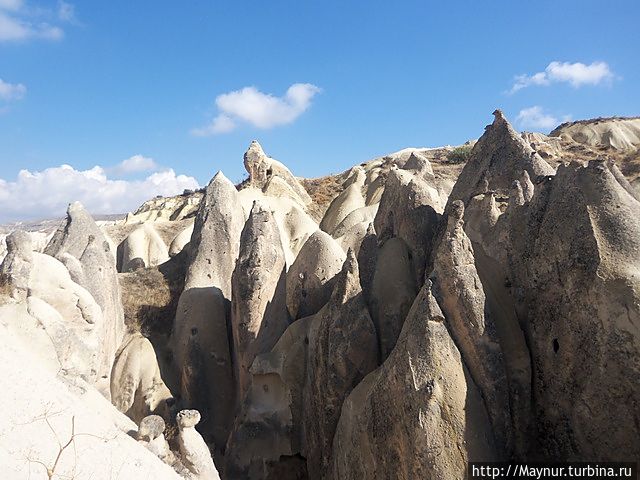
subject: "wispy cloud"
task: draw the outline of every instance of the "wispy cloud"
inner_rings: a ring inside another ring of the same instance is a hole
[[[297,83],[290,86],[282,97],[266,94],[253,87],[246,87],[242,89],[219,95],[215,102],[219,113],[207,126],[194,129],[190,132],[196,136],[208,136],[218,134],[227,133],[235,129],[239,123],[246,123],[261,129],[268,129],[278,126],[292,123],[310,107],[313,97],[321,91],[320,87],[307,83]]]
[[[19,100],[23,98],[26,93],[27,89],[24,85],[20,83],[16,84],[9,83],[0,78],[0,99],[6,101],[10,101]]]
[[[0,178],[0,222],[29,219],[58,217],[63,216],[68,202],[79,201],[92,213],[124,213],[132,210],[148,199],[156,195],[168,196],[181,193],[186,189],[198,189],[198,182],[192,177],[184,175],[177,175],[173,169],[167,169],[152,173],[143,179],[130,181],[110,178],[105,168],[97,166],[87,170],[77,170],[68,164],[39,171],[20,170],[16,179],[11,181]]]
[[[595,85],[613,81],[614,75],[609,66],[606,62],[594,62],[588,65],[578,62],[574,63],[553,61],[547,66],[544,71],[529,75],[525,74],[516,76],[514,83],[508,93],[512,94],[530,86],[547,86],[553,83],[569,83],[573,88],[578,88],[584,85]]]
[[[59,0],[57,7],[57,15],[60,20],[66,22],[75,22],[76,20],[75,10],[75,6],[62,0]]]
[[[23,41],[32,39],[59,40],[64,37],[64,29],[54,24],[60,21],[72,21],[75,17],[73,5],[60,0],[56,13],[49,9],[37,8],[31,8],[21,0],[0,0],[0,42]]]
[[[12,11],[16,11],[22,8],[23,4],[24,4],[23,0],[0,0],[0,9]]]
[[[126,174],[138,172],[152,171],[158,169],[158,165],[152,158],[143,156],[138,154],[124,160],[117,165],[113,170],[119,174]]]
[[[564,121],[569,121],[572,117],[569,115],[564,115],[560,121],[556,116],[545,112],[543,108],[539,106],[534,106],[520,110],[516,118],[516,122],[520,128],[539,130],[551,130]]]

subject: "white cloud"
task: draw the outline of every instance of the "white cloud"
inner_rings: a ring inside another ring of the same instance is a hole
[[[242,89],[219,95],[215,102],[219,112],[212,122],[204,127],[191,130],[192,134],[198,136],[205,136],[229,132],[236,128],[239,122],[247,123],[261,129],[269,129],[277,126],[291,123],[295,120],[310,107],[313,97],[322,90],[314,85],[297,83],[290,86],[283,97],[279,97],[261,92],[254,87],[246,87]]]
[[[138,154],[131,157],[123,161],[116,166],[115,170],[120,173],[127,174],[125,173],[130,173],[155,170],[159,167],[152,158],[143,156]]]
[[[44,20],[53,15],[49,9],[27,8],[22,0],[0,0],[0,42],[17,41],[21,41],[33,39],[59,40],[64,36],[64,32],[60,27],[51,24]],[[59,6],[57,18],[63,20],[62,15],[66,15],[73,14],[73,6],[65,3],[61,1],[60,5],[66,5],[62,11]]]
[[[3,81],[0,77],[0,99],[7,101],[19,100],[23,98],[26,93],[26,87],[22,84],[13,84]]]
[[[516,117],[516,121],[521,128],[527,128],[537,130],[551,130],[561,123],[559,119],[551,114],[545,113],[543,108],[539,106],[533,106],[529,108],[522,109]],[[562,122],[570,120],[571,116],[563,116]]]
[[[186,189],[198,189],[198,183],[192,176],[178,175],[171,169],[156,172],[141,180],[131,181],[109,179],[104,168],[97,166],[81,172],[66,164],[38,171],[21,170],[15,181],[11,181],[0,179],[0,221],[7,221],[44,218],[63,217],[69,202],[79,201],[91,212],[96,214],[111,213],[123,213],[133,210],[143,202],[157,195],[169,196],[181,193]]]
[[[578,88],[584,85],[596,85],[612,81],[615,76],[606,62],[594,62],[588,65],[578,62],[574,63],[553,61],[546,68],[544,72],[539,72],[532,75],[519,75],[515,77],[515,81],[509,93],[514,93],[524,88],[535,85],[538,86],[547,86],[553,83],[557,83],[562,82],[570,84],[573,88]]]
[[[201,128],[196,128],[191,130],[192,135],[197,136],[208,136],[230,132],[236,128],[236,124],[234,120],[228,116],[223,114],[219,114],[219,115],[215,117],[211,123]]]

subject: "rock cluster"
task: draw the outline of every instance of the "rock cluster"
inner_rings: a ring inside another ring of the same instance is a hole
[[[302,181],[253,141],[243,159],[250,178],[236,186],[218,172],[203,191],[150,201],[122,222],[99,226],[79,204],[71,204],[66,222],[40,254],[28,233],[16,232],[6,236],[6,256],[0,266],[0,338],[6,338],[0,353],[9,373],[0,382],[16,402],[26,402],[24,415],[13,412],[0,430],[0,452],[11,444],[10,428],[42,417],[49,390],[55,406],[70,412],[91,435],[109,436],[101,446],[84,444],[93,457],[108,456],[132,478],[138,478],[140,467],[160,478],[287,480],[465,478],[467,462],[496,460],[633,461],[640,457],[640,195],[612,158],[565,159],[567,142],[590,144],[604,136],[602,125],[566,124],[558,137],[517,133],[498,110],[462,165],[451,161],[453,148],[407,149],[361,164],[329,179],[322,206],[322,181],[308,194]],[[30,448],[43,458],[50,454],[45,443],[19,441],[9,464],[10,473],[26,471],[16,459]],[[127,297],[126,335],[120,284],[139,287],[138,298]],[[30,360],[24,380],[13,357]],[[605,148],[637,148],[628,134],[631,147],[618,138]],[[34,402],[28,402],[28,384],[47,386],[35,389]],[[131,449],[136,465],[127,465],[122,452]],[[63,462],[60,473],[67,476],[74,466]],[[84,460],[79,467],[86,479],[91,470]],[[41,439],[43,425],[28,430]],[[582,139],[577,126],[592,133]]]

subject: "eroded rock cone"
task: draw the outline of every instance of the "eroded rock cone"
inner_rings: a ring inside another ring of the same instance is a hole
[[[119,271],[126,272],[134,271],[136,260],[142,260],[142,267],[156,266],[168,260],[169,258],[169,252],[167,246],[151,223],[144,223],[135,229],[128,235],[119,248],[121,251],[121,257],[119,260]]]
[[[110,390],[113,404],[135,422],[139,423],[146,417],[153,414],[169,419],[169,409],[168,402],[173,400],[173,396],[162,379],[155,351],[150,341],[137,332],[127,339],[118,353],[112,370]]]
[[[437,190],[429,185],[423,180],[404,170],[393,169],[389,173],[378,211],[375,217],[374,224],[380,246],[390,238],[399,237],[405,242],[411,253],[415,281],[419,288],[423,283],[428,260],[431,254],[433,239],[439,223],[442,208]]]
[[[442,314],[430,290],[429,281],[422,288],[409,312],[396,346],[382,366],[365,377],[345,400],[333,444],[333,478],[342,480],[399,478],[406,479],[435,478],[466,478],[467,462],[499,460],[501,456],[495,445],[491,428],[482,397],[475,385],[448,330]]]
[[[365,207],[365,200],[362,193],[366,175],[364,171],[361,167],[355,170],[350,177],[343,184],[345,187],[343,191],[333,199],[326,212],[320,224],[320,228],[324,231],[336,237],[345,233],[343,232],[339,235],[334,233],[336,229],[345,218],[352,212],[360,208]]]
[[[190,473],[189,478],[196,480],[221,480],[213,461],[207,445],[200,434],[195,428],[201,418],[200,413],[196,410],[182,410],[177,414],[176,419],[179,428],[178,441],[180,452],[180,460]]]
[[[309,353],[307,369],[307,384],[304,391],[305,415],[304,420],[305,446],[309,479],[331,478],[332,444],[344,399],[366,374],[376,368],[378,359],[376,334],[363,297],[360,285],[357,261],[353,252],[349,251],[338,278],[330,300],[316,316],[309,340]]]
[[[198,210],[191,242],[191,257],[187,271],[184,290],[179,300],[171,341],[174,357],[174,363],[180,371],[180,392],[186,405],[196,407],[203,414],[202,429],[206,439],[214,444],[217,454],[221,455],[229,433],[235,396],[235,386],[227,326],[230,322],[231,302],[231,277],[239,251],[240,237],[244,222],[244,216],[234,185],[220,172],[210,181]]]
[[[578,163],[560,166],[556,176],[541,184],[532,201],[511,220],[512,254],[510,258],[516,300],[521,307],[535,374],[533,379],[536,419],[542,455],[548,458],[578,460],[615,460],[640,458],[640,389],[640,322],[640,221],[637,214],[640,204],[618,181],[606,162],[593,160],[586,167]]]
[[[434,286],[434,293],[445,315],[447,326],[460,350],[465,363],[484,398],[491,420],[499,447],[510,454],[512,447],[512,427],[509,400],[508,386],[503,356],[495,324],[490,317],[485,316],[485,305],[486,299],[481,281],[476,270],[473,248],[463,229],[464,204],[460,201],[455,201],[450,207],[447,218],[447,224],[434,255],[434,269],[431,275]]]
[[[232,327],[234,343],[234,361],[237,381],[239,386],[238,399],[242,400],[249,385],[249,369],[256,355],[270,351],[290,323],[286,306],[286,262],[278,227],[272,213],[256,201],[241,234],[239,256],[232,278],[233,293],[232,304]]]
[[[249,184],[264,191],[269,191],[275,193],[286,195],[288,188],[294,193],[293,198],[295,200],[301,201],[303,206],[310,203],[311,199],[304,188],[293,175],[287,167],[280,162],[267,156],[258,142],[254,140],[250,144],[249,148],[244,155],[244,166],[249,175]],[[279,187],[272,182],[274,177],[278,177],[284,182]]]
[[[334,285],[334,277],[340,270],[345,258],[345,253],[337,242],[328,234],[319,230],[308,238],[288,272],[286,278],[286,293],[288,310],[293,320],[314,314],[319,311],[329,299]]]
[[[508,193],[514,180],[517,180],[522,171],[526,170],[531,179],[535,179],[539,176],[553,175],[554,169],[532,149],[530,145],[513,129],[500,110],[495,110],[494,114],[495,118],[492,124],[486,127],[486,131],[474,146],[471,155],[454,186],[449,197],[449,204],[456,200],[462,200],[466,206],[474,195],[491,190]]]
[[[68,267],[74,281],[89,291],[102,309],[104,320],[102,327],[104,340],[101,346],[101,364],[99,375],[107,382],[105,387],[108,391],[108,379],[115,355],[122,342],[125,333],[124,314],[115,261],[114,250],[106,237],[90,215],[79,202],[69,204],[65,226],[57,230],[43,252],[59,259]]]
[[[379,342],[379,353],[381,361],[387,358],[393,348],[399,336],[407,314],[418,292],[418,288],[414,275],[414,268],[410,252],[404,241],[400,238],[390,238],[378,251],[369,305],[371,316],[375,326]]]

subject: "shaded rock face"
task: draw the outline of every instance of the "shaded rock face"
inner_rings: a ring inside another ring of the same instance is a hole
[[[239,256],[232,278],[233,295],[232,302],[232,325],[234,345],[234,362],[238,387],[238,400],[242,399],[249,386],[250,378],[249,369],[256,355],[270,351],[290,323],[286,305],[286,263],[278,227],[272,213],[259,203],[255,202],[241,235]]]
[[[408,315],[397,343],[385,362],[357,385],[344,402],[333,445],[333,479],[393,478],[402,479],[435,478],[466,478],[467,461],[480,460],[487,461],[500,459],[500,453],[495,447],[491,428],[481,395],[466,369],[460,354],[449,332],[439,307],[431,294],[429,282],[423,286]]]
[[[376,328],[379,344],[379,355],[382,360],[386,359],[396,343],[406,316],[417,294],[418,288],[415,281],[411,255],[407,246],[401,238],[391,238],[383,245],[378,252],[369,305],[372,319]]]
[[[390,171],[374,222],[379,244],[384,244],[389,238],[398,237],[404,241],[409,249],[414,270],[415,283],[420,287],[424,282],[425,273],[428,269],[427,262],[431,254],[433,238],[437,229],[442,209],[438,192],[424,181],[406,171],[397,169]]]
[[[225,473],[227,479],[307,479],[306,459],[302,455],[304,442],[303,419],[305,415],[304,390],[306,382],[306,372],[311,331],[316,316],[310,316],[296,321],[289,326],[271,351],[257,356],[251,367],[251,383],[227,446]],[[303,468],[298,465],[294,469],[292,464],[297,464],[302,461]]]
[[[248,150],[244,155],[244,165],[246,170],[249,174],[249,184],[258,188],[264,191],[279,192],[287,196],[287,190],[290,189],[293,193],[292,198],[296,200],[301,201],[304,206],[308,204],[312,201],[304,188],[292,174],[286,166],[279,162],[267,156],[264,152],[260,144],[256,141],[252,141]],[[274,177],[278,177],[282,180],[284,185],[278,187],[273,183]]]
[[[640,225],[637,214],[640,205],[622,186],[606,163],[594,161],[587,166],[576,164],[560,166],[555,177],[541,185],[533,200],[511,216],[510,240],[512,245],[510,259],[513,290],[520,309],[526,313],[523,318],[533,364],[533,383],[536,421],[541,454],[547,458],[612,460],[639,457],[640,393],[637,387],[640,380],[639,281]]]
[[[287,308],[293,320],[317,313],[329,299],[334,286],[334,277],[340,270],[345,257],[345,253],[337,242],[328,234],[319,229],[307,240],[287,273],[286,280],[286,288]]]
[[[307,368],[307,384],[304,391],[305,414],[304,418],[305,446],[309,479],[331,478],[332,443],[344,399],[363,378],[376,367],[378,361],[375,329],[367,310],[360,285],[357,261],[353,252],[349,251],[329,302],[316,316],[309,342],[309,352]]]
[[[250,389],[229,441],[225,473],[230,479],[317,478],[330,478],[331,445],[343,400],[351,390],[377,363],[377,349],[375,331],[364,302],[359,284],[357,264],[354,254],[350,251],[339,275],[330,300],[317,314],[298,320],[289,326],[271,351],[257,356],[251,368],[252,380]]]
[[[184,290],[179,300],[170,344],[172,348],[174,365],[180,370],[180,393],[184,403],[201,411],[203,416],[202,429],[207,440],[215,445],[215,450],[218,455],[222,454],[229,433],[235,396],[235,386],[228,328],[231,312],[231,277],[239,253],[240,235],[245,221],[235,186],[219,172],[209,183],[197,214],[191,242],[191,257],[187,271]]]
[[[466,205],[474,195],[494,190],[501,194],[505,192],[507,196],[513,182],[524,169],[533,180],[539,176],[550,175],[554,174],[554,169],[534,151],[531,147],[510,125],[500,110],[496,110],[494,114],[495,118],[493,123],[486,127],[486,131],[474,146],[469,160],[463,169],[450,194],[449,203],[461,199]]]
[[[80,203],[76,202],[69,205],[65,225],[56,232],[45,249],[45,253],[61,260],[68,268],[74,281],[88,290],[102,310],[104,319],[101,358],[100,376],[108,379],[115,354],[121,343],[125,330],[120,288],[117,275],[114,253],[107,239],[89,214]]]

